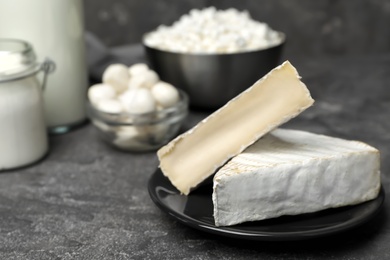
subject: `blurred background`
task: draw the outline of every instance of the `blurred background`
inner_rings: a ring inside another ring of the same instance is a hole
[[[194,8],[202,8],[214,5],[217,9],[225,9],[232,7],[242,10],[247,9],[254,19],[267,23],[274,29],[285,32],[288,36],[288,40],[283,57],[291,60],[325,55],[331,56],[384,53],[390,51],[390,0],[319,0],[315,1],[309,0],[243,0],[239,1],[227,0],[122,0],[84,0],[85,8],[85,22],[86,30],[98,37],[106,46],[111,47],[140,43],[143,34],[152,30],[161,24],[170,25],[182,15]]]

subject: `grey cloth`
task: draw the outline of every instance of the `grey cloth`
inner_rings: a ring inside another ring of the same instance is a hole
[[[86,55],[89,74],[90,80],[93,82],[101,82],[101,78],[104,71],[110,64],[117,63],[121,63],[129,66],[135,63],[141,62],[147,63],[142,45],[138,44],[109,48],[93,34],[88,31],[85,35],[86,47]]]

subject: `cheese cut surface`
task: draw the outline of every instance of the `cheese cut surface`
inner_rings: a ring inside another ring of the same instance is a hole
[[[216,170],[232,157],[238,154],[266,133],[294,117],[314,103],[306,86],[302,83],[296,69],[287,61],[280,66],[274,69],[248,89],[230,101],[224,106],[199,123],[193,128],[173,140],[157,152],[160,162],[160,167],[163,173],[180,192],[187,195],[191,190],[208,177],[214,174]]]
[[[294,130],[276,129],[256,142],[242,153],[232,159],[218,171],[214,177],[213,197],[215,226],[228,226],[248,221],[252,221],[278,217],[282,215],[293,215],[314,212],[330,208],[352,205],[376,198],[380,189],[380,160],[379,151],[372,147],[360,142],[346,140]]]

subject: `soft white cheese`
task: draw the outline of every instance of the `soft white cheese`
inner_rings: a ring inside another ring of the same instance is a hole
[[[146,35],[144,42],[147,46],[169,51],[185,53],[234,53],[264,49],[280,44],[283,40],[282,35],[271,29],[267,24],[256,21],[252,19],[247,11],[239,11],[233,8],[225,10],[216,10],[214,6],[202,10],[192,9],[189,13],[184,15],[171,26],[167,26],[161,25],[154,31]]]
[[[181,135],[159,150],[158,155],[160,162],[160,166],[164,174],[180,192],[187,195],[196,186],[212,174],[232,157],[238,154],[262,136],[276,127],[294,117],[313,104],[314,101],[305,85],[301,81],[296,69],[287,61],[280,66],[274,69],[252,86],[205,119],[192,129]]]
[[[294,215],[319,211],[324,209],[356,204],[376,198],[380,188],[380,160],[378,150],[366,144],[355,141],[350,141],[294,130],[278,129],[265,136],[249,147],[242,153],[232,159],[218,171],[214,177],[214,188],[212,197],[214,206],[214,217],[216,226],[228,226],[248,221],[252,221],[278,217],[282,215]]]

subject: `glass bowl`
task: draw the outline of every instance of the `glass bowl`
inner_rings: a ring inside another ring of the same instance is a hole
[[[183,91],[178,89],[180,96],[180,100],[175,106],[153,112],[141,114],[122,113],[114,114],[100,111],[87,100],[87,110],[88,116],[102,139],[109,144],[121,150],[139,152],[156,150],[170,141],[177,135],[184,120],[188,114],[188,95]]]

